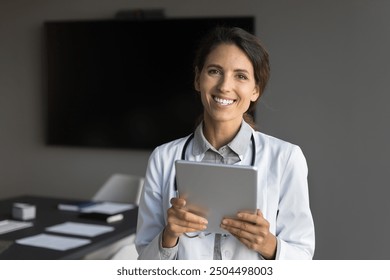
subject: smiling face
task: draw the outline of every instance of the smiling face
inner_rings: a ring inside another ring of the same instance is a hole
[[[196,90],[200,92],[202,102],[204,109],[204,119],[206,123],[223,123],[238,126],[242,123],[243,115],[248,109],[251,101],[254,102],[259,98],[259,88],[255,81],[253,66],[251,62],[243,51],[234,44],[220,44],[211,51],[207,57],[203,67],[200,72],[196,70],[195,85]]]

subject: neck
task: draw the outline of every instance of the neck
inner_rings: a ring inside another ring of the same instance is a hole
[[[231,142],[237,134],[240,128],[242,121],[231,123],[233,122],[219,122],[211,121],[205,118],[203,124],[203,133],[205,137],[212,146],[217,149],[217,150]]]

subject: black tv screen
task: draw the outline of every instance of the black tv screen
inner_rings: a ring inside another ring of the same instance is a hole
[[[202,107],[193,85],[194,73],[192,65],[195,51],[200,39],[210,29],[217,25],[238,26],[254,34],[254,17],[231,17],[229,18],[202,18],[147,20],[122,20],[66,21],[44,22],[45,31],[47,62],[47,88],[46,141],[48,145],[141,149],[151,149],[161,144],[177,138],[186,136],[194,130],[195,121],[202,111]]]

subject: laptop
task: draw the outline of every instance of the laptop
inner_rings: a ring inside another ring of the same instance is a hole
[[[208,226],[205,232],[218,233],[228,233],[220,227],[221,222],[224,217],[236,217],[237,211],[249,211],[255,213],[257,208],[257,168],[253,166],[235,165],[219,164],[178,160],[175,162],[176,172],[176,180],[178,191],[178,196],[187,200],[187,206],[191,212],[206,218],[208,221]]]

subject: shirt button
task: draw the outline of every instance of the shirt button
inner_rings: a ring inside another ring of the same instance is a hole
[[[227,259],[230,259],[231,257],[231,252],[229,251],[225,251],[224,254]]]

